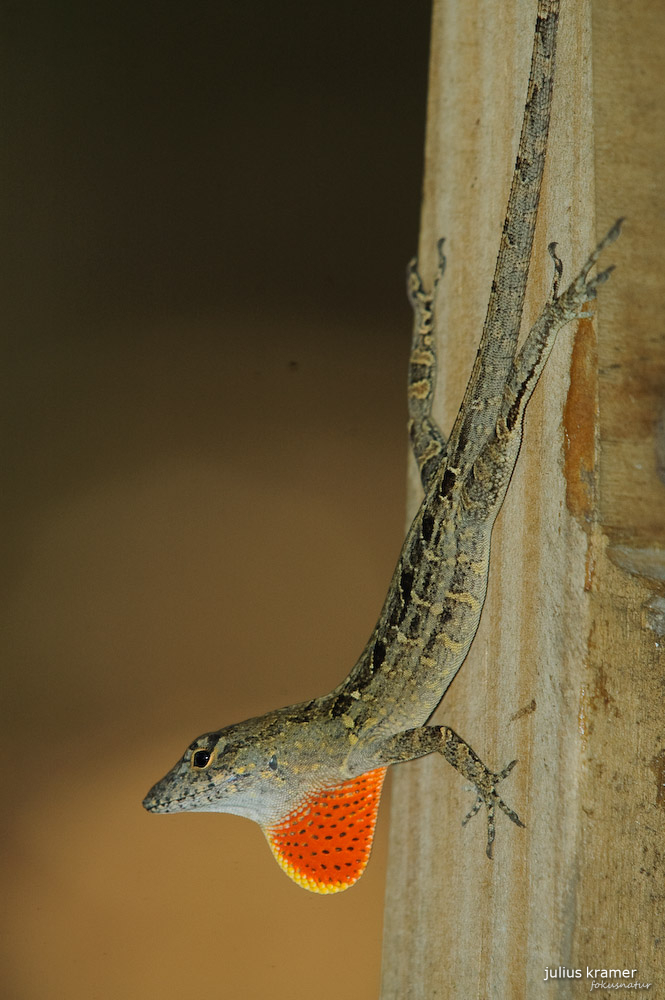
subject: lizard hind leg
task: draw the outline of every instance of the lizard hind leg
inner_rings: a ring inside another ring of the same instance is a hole
[[[437,358],[434,337],[434,305],[437,288],[445,269],[445,257],[442,250],[444,240],[437,243],[438,267],[431,292],[425,289],[415,259],[410,262],[407,273],[407,293],[414,312],[414,326],[409,365],[408,387],[409,435],[413,452],[418,465],[422,483],[426,492],[446,455],[446,441],[440,429],[431,416],[436,380]]]
[[[598,286],[606,281],[613,270],[612,265],[589,279],[590,271],[608,245],[614,242],[620,234],[623,219],[619,219],[595,248],[576,277],[564,291],[559,294],[558,285],[562,272],[562,264],[556,253],[556,244],[550,244],[549,251],[555,262],[555,272],[552,297],[529,332],[513,363],[504,394],[501,415],[509,431],[519,427],[525,409],[549,356],[560,328],[572,320],[592,317],[586,304],[596,296]]]
[[[562,263],[556,252],[556,244],[550,244],[549,250],[554,262],[555,270],[551,296],[513,361],[503,391],[501,406],[491,435],[483,445],[462,485],[464,503],[469,514],[481,519],[497,513],[507,489],[518,455],[521,441],[524,412],[551,352],[559,330],[570,321],[591,316],[585,304],[596,295],[597,287],[608,278],[613,268],[609,267],[589,279],[589,274],[604,249],[619,236],[622,219],[618,221],[589,256],[579,274],[560,295],[558,287],[562,272]]]
[[[558,243],[554,242],[550,242],[547,248],[554,265],[554,269],[552,281],[551,301],[555,301],[559,295],[559,283],[563,274],[563,263],[557,252]]]

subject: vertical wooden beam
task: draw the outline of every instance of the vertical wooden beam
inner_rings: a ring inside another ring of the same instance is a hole
[[[656,0],[562,0],[552,125],[524,324],[533,322],[549,290],[552,275],[546,244],[555,239],[570,278],[601,234],[619,214],[628,216],[623,236],[606,256],[618,268],[601,293],[594,320],[582,320],[563,331],[527,413],[524,447],[494,536],[488,600],[471,654],[435,717],[451,725],[497,768],[518,756],[520,763],[502,788],[527,825],[519,831],[500,816],[493,863],[484,854],[485,827],[479,816],[463,830],[461,820],[473,800],[451,769],[434,757],[394,769],[391,843],[385,921],[382,1000],[441,997],[475,998],[572,997],[591,990],[588,968],[637,969],[635,980],[663,985],[665,910],[665,338],[662,248],[665,244],[665,73],[665,13]],[[480,335],[522,118],[536,8],[535,0],[480,0],[471,4],[435,0],[434,7],[420,260],[425,277],[433,275],[436,239],[445,235],[448,266],[440,291],[438,419],[447,430],[459,405]],[[544,983],[547,968],[582,969],[581,979]],[[411,470],[412,507],[420,490]]]

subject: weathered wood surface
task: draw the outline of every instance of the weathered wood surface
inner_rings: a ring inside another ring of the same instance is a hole
[[[601,293],[594,318],[564,329],[528,410],[523,451],[494,535],[488,599],[473,650],[435,717],[453,726],[492,765],[521,760],[502,790],[527,825],[522,832],[500,816],[493,863],[484,854],[485,825],[479,817],[463,830],[460,822],[473,799],[451,769],[436,756],[395,769],[384,947],[382,999],[575,997],[590,990],[588,979],[544,983],[545,967],[637,969],[636,981],[653,983],[649,995],[665,994],[665,308],[664,282],[665,206],[662,166],[665,156],[665,7],[649,0],[563,0],[551,134],[524,323],[534,320],[549,289],[552,271],[546,243],[556,239],[569,278],[617,215],[628,216],[622,238],[606,255],[618,268]],[[459,405],[480,335],[521,123],[536,6],[532,0],[509,3],[435,0],[420,258],[424,276],[434,273],[436,239],[444,234],[449,265],[438,297],[441,335],[438,419],[447,430]],[[420,491],[411,467],[411,495],[414,508]]]

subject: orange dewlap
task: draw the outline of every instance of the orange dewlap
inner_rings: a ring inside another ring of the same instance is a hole
[[[264,830],[274,856],[284,871],[303,888],[320,893],[332,893],[342,891],[354,884],[364,871],[370,854],[382,788],[387,768],[382,767],[340,784],[320,789],[312,793],[280,821]]]

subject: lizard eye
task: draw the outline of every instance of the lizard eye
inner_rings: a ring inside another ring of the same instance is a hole
[[[198,769],[205,769],[209,763],[212,757],[211,751],[203,750],[197,750],[192,757],[192,766]]]

